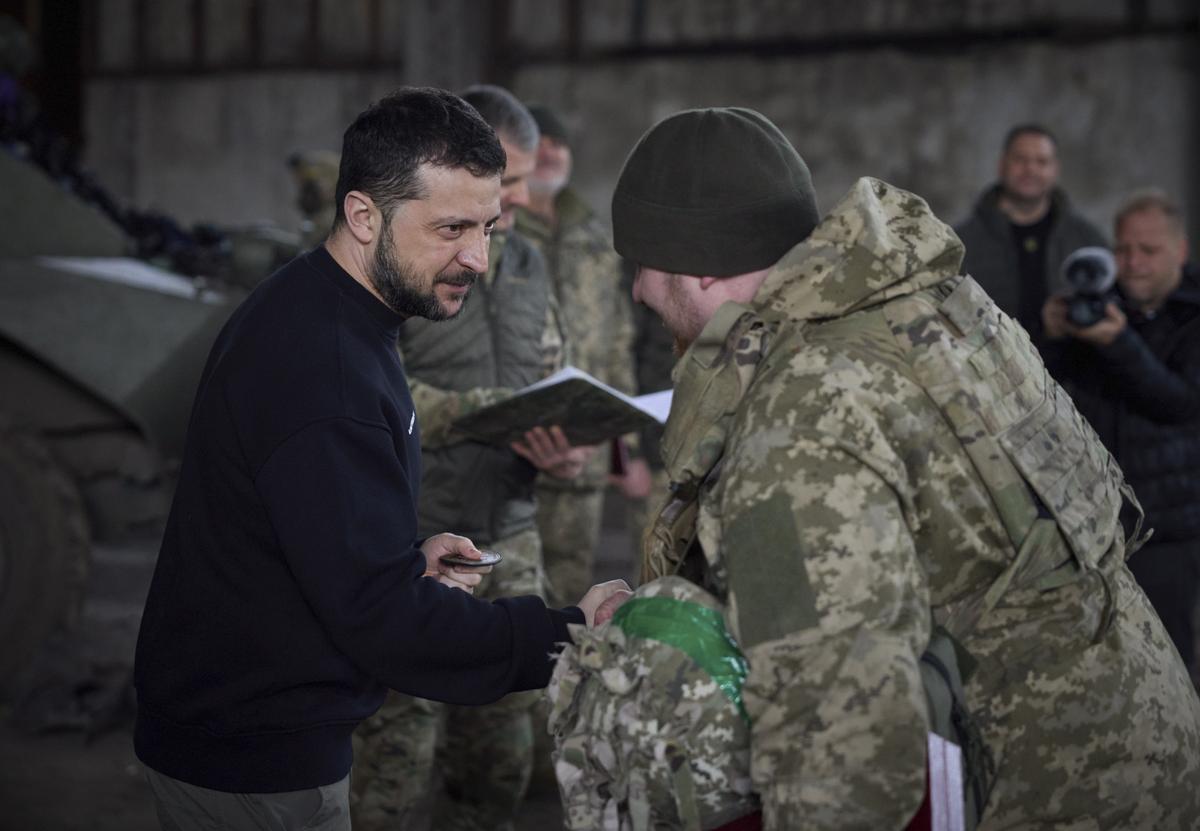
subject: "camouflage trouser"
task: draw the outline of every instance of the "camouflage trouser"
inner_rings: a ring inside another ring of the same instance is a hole
[[[512,694],[493,704],[479,707],[449,706],[392,692],[381,709],[361,725],[355,735],[355,763],[352,781],[351,809],[355,831],[380,831],[384,829],[509,829],[528,787],[532,763],[532,720],[530,711],[540,694],[539,690]],[[532,529],[485,546],[503,553],[504,561],[477,587],[475,595],[484,599],[543,593],[544,577],[538,533]]]
[[[605,493],[603,488],[588,490],[567,490],[559,488],[537,487],[537,523],[542,542],[550,603],[557,607],[577,604],[593,583],[594,556],[600,534],[601,518]]]

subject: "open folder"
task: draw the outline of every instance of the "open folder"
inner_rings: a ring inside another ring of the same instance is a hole
[[[664,424],[670,409],[671,390],[635,397],[630,397],[596,379],[584,371],[569,366],[540,381],[517,391],[510,397],[464,416],[454,422],[453,427],[459,433],[476,440],[503,446],[521,438],[525,432],[534,427],[561,426],[572,445],[596,444],[655,423]]]

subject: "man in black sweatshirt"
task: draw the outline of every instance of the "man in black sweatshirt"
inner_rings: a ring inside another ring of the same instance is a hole
[[[348,828],[347,794],[352,731],[383,702],[386,688],[453,703],[478,704],[548,683],[555,644],[568,640],[567,623],[590,623],[605,598],[626,587],[619,581],[592,588],[575,609],[551,610],[533,596],[482,602],[469,595],[479,572],[440,563],[442,555],[481,556],[469,540],[448,533],[418,541],[416,510],[420,473],[419,426],[394,343],[406,317],[448,318],[460,311],[475,278],[487,268],[488,237],[499,211],[499,189],[506,158],[492,130],[461,99],[439,90],[409,88],[387,97],[362,113],[345,134],[337,192],[337,215],[329,240],[269,277],[235,312],[212,349],[194,404],[179,482],[143,617],[135,664],[138,710],[135,739],[165,827]]]

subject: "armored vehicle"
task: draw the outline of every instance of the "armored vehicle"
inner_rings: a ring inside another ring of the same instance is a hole
[[[182,447],[190,405],[207,352],[219,329],[245,291],[245,284],[186,276],[127,255],[139,247],[127,229],[34,164],[0,147],[0,332],[0,644],[0,696],[13,693],[12,682],[50,632],[71,622],[79,611],[91,542],[159,531],[169,504],[173,467]],[[264,254],[241,264],[240,272],[266,276],[274,262],[287,254],[288,241],[267,239],[256,249]]]

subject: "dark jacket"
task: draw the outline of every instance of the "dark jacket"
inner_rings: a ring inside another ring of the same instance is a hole
[[[995,184],[982,194],[969,217],[954,228],[966,248],[961,273],[969,274],[976,280],[1003,311],[1014,317],[1018,316],[1020,281],[1017,250],[1009,218],[999,209],[1000,184]],[[1108,246],[1105,235],[1089,221],[1074,210],[1064,191],[1055,188],[1052,197],[1054,217],[1045,251],[1046,259],[1045,271],[1048,293],[1052,295],[1066,288],[1059,272],[1062,263],[1069,254],[1083,246]],[[1032,332],[1031,321],[1018,321]]]
[[[1189,267],[1180,286],[1151,319],[1128,310],[1129,327],[1110,345],[1099,349],[1070,338],[1045,346],[1047,367],[1072,395],[1081,413],[1089,420],[1124,471],[1146,512],[1146,523],[1155,529],[1153,543],[1200,539],[1200,285],[1195,268]]]
[[[163,775],[226,792],[276,792],[311,788],[340,780],[351,767],[351,732],[380,706],[388,687],[423,697],[473,705],[493,701],[510,691],[546,685],[552,667],[547,655],[582,613],[548,610],[536,596],[487,603],[423,577],[426,557],[416,548],[420,430],[394,343],[401,320],[319,249],[297,259],[260,285],[233,315],[213,347],[194,405],[178,486],[143,616],[135,661],[138,711],[134,745],[140,760]]]

